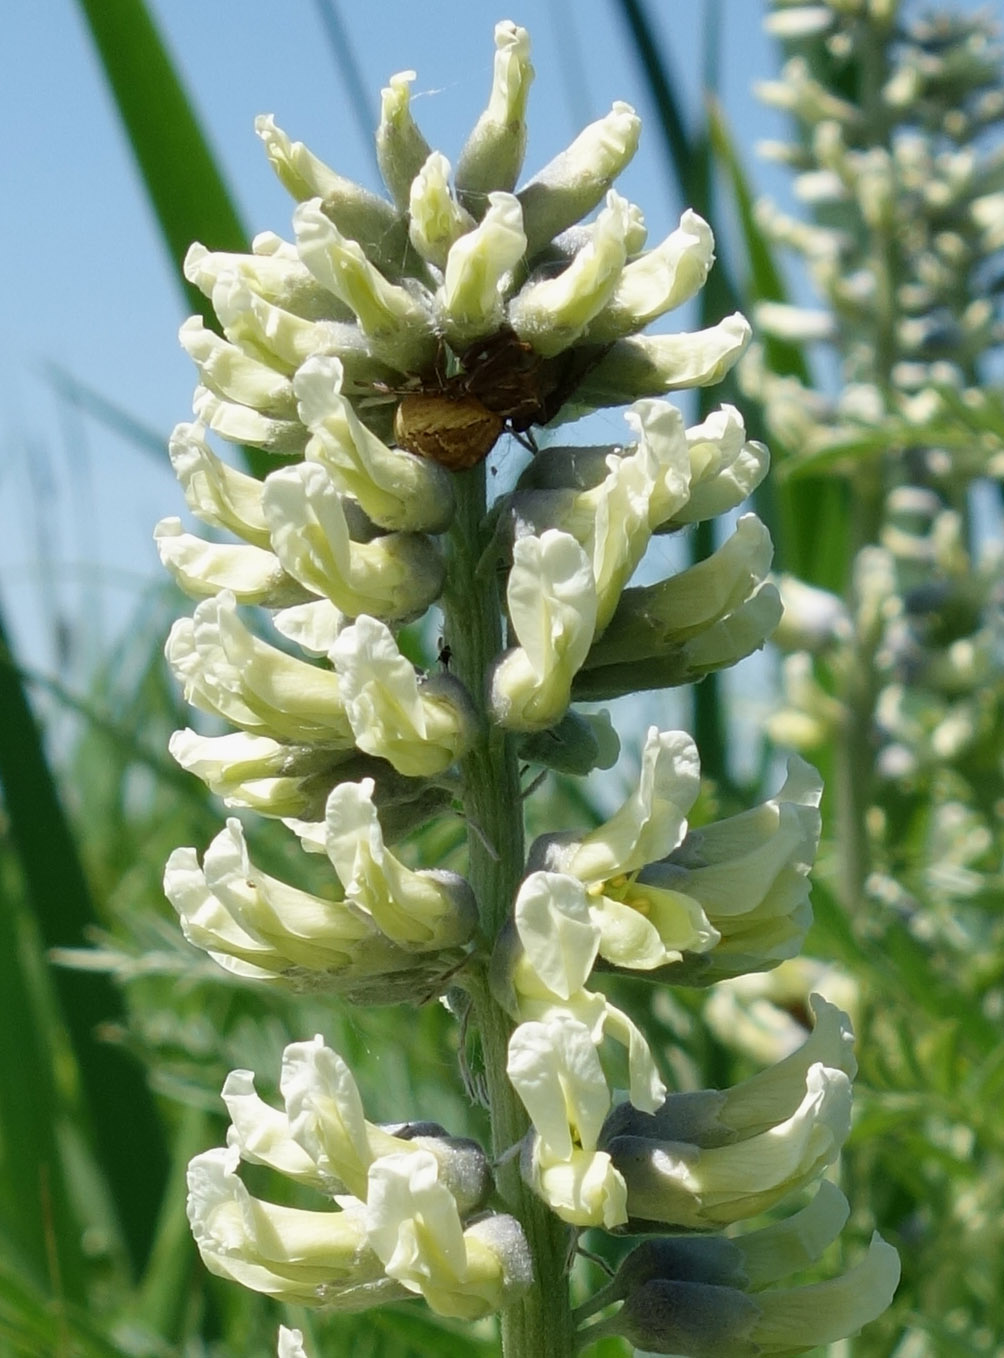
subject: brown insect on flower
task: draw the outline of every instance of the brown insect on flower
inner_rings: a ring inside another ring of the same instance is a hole
[[[459,371],[448,377],[436,372],[431,381],[387,393],[400,396],[394,419],[394,436],[399,446],[457,472],[474,467],[486,458],[503,432],[510,432],[534,452],[531,425],[548,423],[602,351],[588,357],[586,366],[579,354],[560,355],[557,359],[544,359],[511,330],[505,329],[459,354]]]

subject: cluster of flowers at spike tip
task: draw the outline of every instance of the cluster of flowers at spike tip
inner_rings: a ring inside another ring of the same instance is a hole
[[[437,1123],[415,1123],[383,1128],[367,1122],[352,1074],[342,1059],[319,1038],[289,1045],[284,1052],[279,1087],[285,1108],[276,1109],[257,1096],[251,1071],[233,1071],[222,1091],[231,1120],[227,1146],[198,1155],[189,1166],[188,1218],[203,1261],[213,1273],[284,1301],[333,1309],[358,1310],[420,1294],[440,1315],[471,1320],[495,1311],[521,1293],[531,1282],[530,1255],[520,1227],[511,1216],[482,1210],[493,1185],[485,1154],[474,1141],[450,1137]],[[308,1210],[270,1203],[252,1196],[237,1173],[241,1161],[266,1167],[296,1183],[319,1190],[338,1210]]]
[[[391,202],[344,180],[264,118],[258,127],[274,169],[296,199],[296,245],[265,234],[246,256],[191,247],[185,273],[212,299],[223,335],[189,319],[180,338],[199,368],[194,421],[177,426],[169,450],[191,512],[239,542],[204,540],[166,518],[155,529],[161,559],[198,606],[171,629],[166,655],[188,702],[210,719],[209,729],[176,732],[171,754],[229,805],[286,820],[310,850],[327,852],[342,884],[339,901],[316,898],[265,876],[251,864],[236,821],[209,849],[201,869],[193,849],[179,850],[169,862],[165,888],[191,939],[236,973],[335,988],[357,999],[425,998],[441,989],[473,945],[476,917],[463,882],[438,872],[408,873],[386,846],[451,805],[458,787],[454,766],[483,734],[477,701],[451,672],[420,673],[398,648],[396,631],[440,598],[450,564],[438,541],[454,517],[453,470],[472,461],[471,440],[607,404],[626,404],[636,442],[609,448],[548,448],[498,502],[493,542],[509,567],[505,600],[513,646],[495,659],[487,719],[524,734],[527,758],[580,773],[609,761],[617,740],[607,723],[568,712],[570,702],[689,682],[760,647],[780,617],[768,534],[754,514],[741,517],[732,536],[707,560],[653,586],[625,588],[652,537],[736,508],[765,476],[768,456],[728,405],[689,429],[663,393],[716,380],[741,354],[750,332],[740,316],[700,333],[639,337],[635,332],[700,289],[714,260],[710,228],[691,211],[658,247],[645,251],[642,214],[610,189],[637,146],[639,118],[620,103],[516,193],[531,71],[526,31],[508,22],[497,25],[493,92],[451,175],[446,160],[428,149],[409,112],[409,74],[391,79],[376,140]],[[230,466],[209,446],[212,435],[284,457],[262,481]],[[245,607],[267,611],[280,643],[255,635],[244,620]],[[599,207],[592,226],[572,226]]]

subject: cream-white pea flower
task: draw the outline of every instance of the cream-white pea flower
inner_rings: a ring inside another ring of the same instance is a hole
[[[264,482],[263,507],[274,551],[287,573],[309,592],[326,597],[343,613],[353,618],[363,614],[399,622],[419,616],[439,595],[445,574],[440,553],[430,538],[417,533],[389,533],[365,542],[352,541],[346,514],[347,506],[332,477],[321,463],[307,461],[271,472]]]
[[[433,776],[444,771],[468,749],[475,736],[475,716],[463,687],[448,674],[435,675],[420,682],[413,666],[399,651],[391,632],[382,622],[364,615],[340,633],[329,653],[338,675],[344,709],[359,748],[387,760],[398,772],[415,777]]]
[[[172,734],[168,750],[183,769],[196,775],[229,806],[250,808],[272,817],[308,819],[322,814],[328,793],[338,779],[378,776],[377,800],[383,807],[394,806],[429,790],[399,777],[385,765],[350,748],[287,744],[268,737],[237,731],[218,736],[203,736],[187,727]]]
[[[274,1205],[251,1196],[237,1174],[239,1155],[236,1147],[208,1151],[192,1160],[188,1172],[188,1218],[197,1247],[208,1271],[288,1302],[353,1310],[408,1296],[406,1290],[386,1275],[380,1260],[368,1245],[363,1204],[337,1211],[314,1211]]]
[[[572,679],[587,655],[594,634],[597,606],[595,581],[585,552],[571,535],[551,528],[540,535],[517,538],[507,585],[507,602],[513,629],[521,645],[501,657],[491,678],[491,707],[500,724],[518,730],[542,729],[555,723],[568,707]]]
[[[184,492],[186,501],[193,513],[205,523],[233,532],[249,544],[262,548],[270,546],[268,529],[262,508],[262,485],[260,481],[227,465],[211,451],[205,439],[205,428],[197,424],[180,424],[174,430],[168,443],[172,466]]]
[[[348,1193],[365,1202],[369,1168],[378,1157],[392,1154],[433,1156],[441,1179],[463,1213],[478,1210],[491,1186],[485,1153],[473,1142],[450,1137],[432,1124],[414,1136],[406,1123],[403,1136],[367,1121],[355,1079],[343,1059],[317,1035],[311,1042],[291,1043],[284,1049],[280,1081],[283,1109],[273,1108],[256,1094],[252,1072],[241,1070],[229,1073],[221,1094],[231,1119],[227,1145],[237,1148],[243,1161],[262,1165],[338,1199]]]
[[[514,907],[514,927],[518,948],[508,939],[499,949],[495,970],[500,995],[519,1019],[545,1020],[562,1014],[586,1025],[597,1047],[606,1037],[622,1045],[627,1051],[630,1096],[635,1106],[654,1110],[666,1091],[645,1038],[629,1017],[601,994],[584,989],[602,940],[600,926],[591,916],[585,889],[575,878],[559,873],[533,872],[521,884]]]
[[[387,1274],[412,1292],[422,1294],[436,1313],[470,1320],[495,1311],[525,1290],[530,1280],[529,1255],[523,1233],[513,1218],[494,1215],[464,1230],[455,1198],[441,1179],[438,1162],[429,1152],[419,1150],[412,1153],[383,1155],[370,1165],[366,1196],[367,1243],[382,1260]]]
[[[511,194],[495,192],[488,195],[488,208],[479,224],[453,242],[446,258],[443,283],[437,293],[437,311],[443,331],[449,341],[459,348],[498,329],[505,317],[503,289],[507,276],[524,256],[527,242],[522,226],[522,212],[518,199]]]
[[[658,397],[675,390],[714,385],[727,374],[746,350],[752,333],[748,322],[738,312],[713,326],[685,334],[638,336],[615,341],[608,351],[582,379],[572,398],[573,408],[589,409],[622,404],[626,401],[646,397]]]
[[[601,202],[613,182],[634,156],[640,136],[641,121],[631,105],[616,100],[609,114],[587,126],[569,146],[531,179],[518,195],[523,208],[524,226],[528,239],[528,254],[532,255],[550,240],[587,215]]]
[[[313,895],[261,872],[250,860],[239,822],[232,819],[206,850],[201,868],[194,849],[178,848],[169,857],[164,876],[164,893],[178,913],[185,937],[233,975],[247,979],[281,981],[296,990],[336,991],[363,1003],[428,998],[465,959],[463,947],[451,950],[425,928],[426,950],[412,940],[403,946],[386,934],[368,911],[350,899],[331,900]],[[454,923],[454,936],[464,932]]]
[[[179,518],[171,517],[162,520],[155,526],[154,538],[161,561],[183,591],[196,598],[214,597],[224,589],[233,595],[237,603],[280,607],[302,599],[304,595],[303,586],[288,574],[273,552],[252,545],[215,543],[185,532]]]
[[[567,1013],[557,1012],[545,1020],[522,1022],[510,1037],[507,1073],[530,1117],[534,1129],[523,1174],[562,1219],[576,1225],[604,1225],[609,1229],[627,1221],[624,1179],[614,1170],[609,1155],[597,1149],[597,1139],[610,1105],[610,1093],[589,1028]]]
[[[588,231],[588,236],[565,270],[555,278],[528,282],[509,305],[509,321],[518,336],[532,345],[535,351],[549,357],[559,353],[584,334],[591,321],[607,304],[614,292],[627,259],[627,235],[634,225],[629,203],[611,189],[605,207]]]
[[[850,1128],[850,1083],[856,1070],[848,1017],[816,995],[810,1001],[817,1027],[800,1049],[771,1068],[729,1090],[670,1095],[654,1114],[646,1114],[628,1104],[617,1105],[607,1119],[598,1144],[608,1152],[628,1185],[628,1217],[637,1222],[661,1222],[686,1229],[705,1229],[749,1218],[811,1182],[836,1158]]]
[[[304,450],[306,438],[302,425],[295,419],[274,417],[240,403],[225,399],[209,388],[198,385],[193,393],[192,408],[197,420],[218,435],[231,442],[250,444],[278,456],[301,456]]]
[[[697,901],[683,892],[638,884],[637,871],[653,858],[664,856],[681,842],[686,832],[686,815],[699,792],[699,762],[694,742],[684,732],[660,732],[653,726],[645,739],[638,785],[610,820],[582,838],[569,834],[542,837],[531,848],[529,865],[544,864],[583,883],[590,916],[596,935],[595,952],[607,965],[645,972],[680,960],[685,952],[703,953],[715,946],[720,936]]]
[[[373,802],[374,780],[368,778],[358,784],[342,782],[332,790],[326,806],[326,851],[344,887],[347,899],[374,920],[382,933],[404,947],[427,950],[454,946],[468,942],[476,925],[477,909],[468,884],[456,874],[435,870],[416,872],[407,869],[385,846],[376,807]]]
[[[343,235],[327,213],[321,199],[313,199],[298,206],[292,214],[298,249],[304,262],[319,283],[351,308],[377,357],[405,371],[419,370],[426,365],[435,346],[432,317],[426,300],[417,289],[389,282],[371,261],[357,241]]]
[[[411,183],[409,194],[409,237],[417,252],[428,262],[440,269],[444,267],[452,245],[476,226],[475,220],[458,202],[450,186],[451,164],[441,152],[432,152]]]
[[[287,655],[252,635],[238,617],[234,596],[226,591],[198,605],[192,619],[181,619],[173,625],[166,647],[167,661],[184,686],[185,699],[204,712],[220,716],[248,732],[289,741],[314,741],[338,748],[350,748],[354,737],[340,692],[339,676]]]
[[[773,798],[745,813],[692,830],[678,847],[660,862],[649,863],[639,874],[634,889],[643,894],[652,889],[674,891],[694,900],[720,936],[712,948],[666,968],[665,978],[677,983],[706,985],[728,976],[768,969],[798,953],[812,920],[808,876],[819,841],[821,780],[816,770],[799,758],[791,758],[783,786]]]
[[[626,265],[608,302],[589,324],[588,337],[591,342],[606,344],[636,331],[656,318],[688,301],[703,287],[714,260],[714,239],[710,227],[698,214],[688,208],[682,216],[678,227],[660,244]]]

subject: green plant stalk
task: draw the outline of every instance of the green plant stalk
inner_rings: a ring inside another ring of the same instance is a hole
[[[487,554],[491,529],[486,529],[486,479],[483,465],[456,477],[457,509],[451,533],[448,584],[443,596],[445,638],[450,648],[450,664],[481,708],[481,736],[462,763],[463,807],[468,829],[469,879],[479,905],[487,957],[508,917],[524,870],[523,804],[514,738],[486,719],[484,708],[488,669],[503,647],[497,575]],[[490,993],[486,961],[465,981],[471,1000],[471,1017],[482,1046],[498,1190],[506,1210],[521,1223],[533,1258],[534,1281],[524,1297],[501,1312],[502,1353],[508,1358],[571,1358],[575,1348],[566,1269],[571,1233],[523,1181],[514,1149],[528,1131],[528,1118],[506,1074],[508,1041],[515,1024]]]

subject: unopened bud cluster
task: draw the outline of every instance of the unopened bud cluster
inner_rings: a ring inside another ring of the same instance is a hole
[[[162,559],[197,606],[172,629],[166,655],[190,702],[210,723],[175,735],[171,753],[230,806],[277,818],[332,867],[328,891],[317,896],[258,869],[235,817],[204,851],[175,850],[164,883],[187,937],[235,975],[366,1003],[423,1002],[457,987],[509,1016],[508,1079],[531,1123],[519,1151],[526,1184],[562,1223],[611,1231],[714,1231],[747,1219],[816,1180],[847,1137],[853,1060],[845,1017],[820,999],[814,1032],[798,1055],[733,1090],[670,1094],[641,1028],[595,984],[605,970],[666,984],[699,985],[770,967],[798,952],[810,921],[807,880],[819,833],[819,778],[796,759],[780,792],[755,810],[692,830],[686,820],[701,787],[698,751],[685,733],[650,730],[636,788],[607,822],[589,831],[545,835],[532,847],[499,932],[482,878],[409,865],[397,841],[435,816],[456,813],[496,750],[577,775],[611,764],[618,747],[608,719],[569,705],[693,681],[760,648],[781,616],[766,529],[748,513],[710,559],[649,586],[629,584],[653,537],[737,508],[767,472],[767,457],[729,405],[689,429],[665,393],[716,382],[745,350],[750,329],[739,315],[695,334],[640,335],[641,329],[698,292],[714,260],[711,230],[693,211],[648,251],[643,213],[612,187],[637,147],[641,120],[621,102],[520,188],[530,68],[526,30],[498,24],[492,94],[454,166],[427,145],[409,110],[410,72],[391,78],[376,144],[387,199],[345,180],[264,117],[257,125],[271,164],[295,200],[293,242],[262,234],[246,256],[191,249],[185,273],[212,301],[223,334],[188,320],[181,339],[199,369],[194,421],[175,430],[171,456],[193,515],[236,541],[190,536],[174,518],[156,529]],[[232,1072],[222,1092],[232,1121],[227,1148],[201,1154],[190,1166],[190,1222],[211,1270],[282,1300],[352,1310],[419,1293],[438,1314],[466,1320],[521,1304],[540,1268],[481,1148],[429,1124],[371,1125],[348,1067],[320,1038],[286,1047],[279,1109],[259,1099],[249,1071]],[[898,1273],[894,1251],[878,1242],[864,1265],[824,1288],[810,1323],[798,1294],[769,1285],[813,1260],[844,1223],[843,1199],[826,1189],[801,1214],[732,1243],[717,1235],[694,1249],[671,1237],[634,1251],[588,1313],[619,1304],[587,1337],[616,1332],[656,1353],[795,1353],[857,1329],[887,1305]],[[628,404],[626,441],[605,448],[548,445],[489,506],[480,465],[506,431],[533,447],[533,427]],[[449,646],[462,650],[465,597],[472,627],[481,609],[505,618],[506,634],[480,672],[418,669],[399,646],[399,629],[439,605]],[[243,1160],[315,1190],[325,1210],[282,1207],[251,1196],[238,1172]],[[263,481],[234,470],[211,448],[212,435],[276,455]],[[479,495],[477,557],[460,549],[471,494]],[[630,1078],[626,1099],[607,1070],[619,1046]],[[279,1354],[302,1358],[302,1337],[284,1329]],[[273,641],[252,630],[249,608],[268,613]]]

